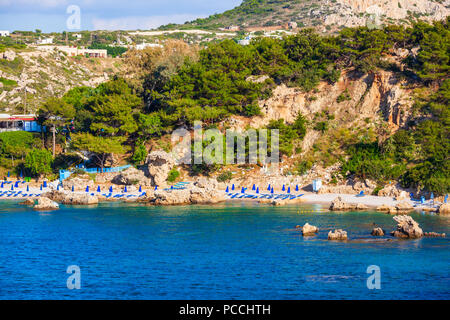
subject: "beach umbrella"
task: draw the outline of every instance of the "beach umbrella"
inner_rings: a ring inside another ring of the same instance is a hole
[[[245,193],[245,188],[243,186],[241,189],[241,193]]]
[[[448,199],[448,194],[447,194],[444,199],[444,203],[447,203]]]
[[[158,187],[156,185],[154,190],[156,191]]]
[[[236,185],[232,184],[232,190],[235,190],[235,186]]]
[[[47,186],[47,181],[44,181],[43,183],[43,187],[46,188]]]
[[[124,187],[124,192],[127,193],[127,186]]]
[[[254,183],[252,189],[253,191],[256,190],[256,187]]]
[[[173,184],[170,188],[172,191],[174,187],[173,188]]]
[[[291,192],[291,188],[289,186],[288,189],[287,193],[290,194]]]
[[[101,191],[101,190],[100,186],[98,186],[97,191],[99,194]]]
[[[425,202],[425,198],[423,195],[421,198],[421,203],[424,204]]]
[[[270,191],[272,195],[274,192],[273,186]]]
[[[227,194],[229,191],[229,187],[227,185],[226,190]]]
[[[0,187],[3,188],[4,188],[4,183],[2,182]]]
[[[142,186],[139,186],[139,192],[142,192]]]
[[[57,188],[57,190],[58,192],[60,187],[58,183]]]
[[[14,188],[12,184],[11,186],[11,190],[14,190]]]
[[[296,187],[295,191],[298,192],[299,190],[299,188],[297,184]]]
[[[259,186],[256,190],[256,193],[259,194]]]
[[[16,187],[14,188],[18,188],[19,187],[19,183],[20,182],[16,181],[14,186]]]
[[[74,187],[73,185],[71,191],[74,192]]]
[[[26,191],[29,192],[29,185],[27,185],[27,187]]]
[[[434,198],[434,193],[431,193],[430,198],[431,199],[433,200]]]
[[[40,189],[42,192],[43,188],[42,183],[40,186]]]
[[[7,177],[10,177],[10,171],[7,172]]]
[[[270,191],[271,189],[271,185],[269,183],[268,186],[267,190]]]
[[[85,191],[88,192],[89,192],[89,186],[87,186]]]
[[[23,178],[23,172],[21,170],[19,176],[21,178]]]
[[[114,187],[110,186],[109,191],[111,194],[113,192],[113,188]]]
[[[287,190],[285,189],[285,185],[283,183],[282,191],[283,191]]]

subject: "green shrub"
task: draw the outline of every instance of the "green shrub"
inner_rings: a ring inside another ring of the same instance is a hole
[[[180,172],[178,171],[174,168],[172,169],[171,169],[168,175],[167,181],[169,182],[173,182],[180,176]]]
[[[217,181],[220,182],[226,182],[231,180],[232,178],[232,173],[229,171],[221,173],[217,178]]]

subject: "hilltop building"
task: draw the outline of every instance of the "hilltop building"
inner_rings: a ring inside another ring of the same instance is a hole
[[[0,30],[0,37],[6,37],[10,35],[10,32],[7,30]]]

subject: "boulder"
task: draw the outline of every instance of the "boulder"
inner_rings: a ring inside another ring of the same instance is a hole
[[[410,195],[405,191],[400,191],[399,195],[396,197],[394,198],[398,201],[404,200],[408,200],[410,199]]]
[[[116,184],[123,185],[134,185],[151,186],[152,184],[150,179],[146,177],[144,171],[139,170],[133,167],[131,167],[123,171],[118,175],[113,178],[112,182]]]
[[[395,207],[398,212],[408,212],[414,210],[414,207],[408,202],[405,201],[398,203]]]
[[[415,221],[414,221],[412,217],[407,215],[397,215],[399,216],[394,216],[393,218],[397,223],[397,229],[392,232],[391,234],[396,237],[403,238],[412,238],[410,239],[420,238],[424,235],[423,231],[419,226],[419,224]]]
[[[371,233],[372,236],[384,236],[385,234],[384,230],[378,227],[376,228],[374,228]]]
[[[33,199],[29,198],[27,198],[27,199],[19,203],[22,205],[34,205],[35,203],[35,201]]]
[[[36,200],[38,201],[36,205],[33,206],[34,210],[55,210],[59,209],[59,205],[55,202],[48,198],[44,197],[40,197]]]
[[[146,162],[147,169],[153,185],[161,186],[166,184],[167,177],[169,172],[173,167],[175,165],[175,161],[171,155],[166,152],[162,151],[155,151],[150,153],[147,157]]]
[[[154,196],[148,199],[148,201],[156,205],[173,205],[196,204],[214,204],[226,200],[225,194],[216,189],[211,186],[205,185],[201,185],[205,188],[201,188],[197,185],[193,185],[183,190],[173,190],[167,191],[160,189],[154,192]]]
[[[341,229],[337,229],[333,231],[335,232],[330,231],[328,234],[328,240],[346,240],[348,239],[347,234],[347,232]]]
[[[347,203],[340,197],[337,197],[337,198],[333,200],[331,204],[329,209],[332,211],[337,211],[350,210],[354,208],[354,206]]]
[[[356,210],[365,210],[369,207],[365,205],[360,203],[355,204],[351,204],[344,201],[341,197],[337,197],[337,198],[333,200],[331,204],[329,209],[332,211],[337,211]]]
[[[440,206],[438,210],[439,214],[442,215],[450,215],[450,203],[445,203],[441,205]]]
[[[317,234],[319,230],[316,226],[311,225],[308,223],[306,223],[302,228],[302,232],[303,236],[309,236]]]

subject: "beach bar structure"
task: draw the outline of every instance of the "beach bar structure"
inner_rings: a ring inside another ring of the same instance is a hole
[[[15,131],[41,132],[41,126],[37,123],[37,119],[34,114],[24,115],[18,115],[0,114],[0,132]]]

